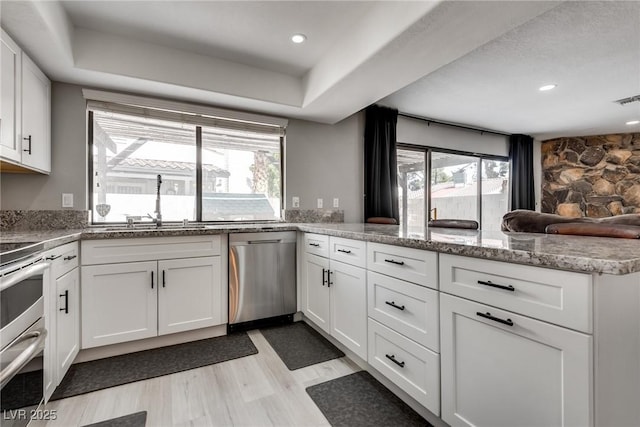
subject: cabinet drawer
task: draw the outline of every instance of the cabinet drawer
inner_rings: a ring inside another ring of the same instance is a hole
[[[221,255],[221,235],[204,235],[202,236],[168,237],[158,237],[123,239],[87,240],[82,242],[83,265],[115,263],[167,259],[199,257]]]
[[[48,251],[46,255],[46,259],[51,261],[51,273],[53,278],[59,278],[79,265],[79,247],[78,242],[73,242],[55,248]]]
[[[316,234],[305,233],[304,242],[306,252],[324,257],[329,257],[329,236]]]
[[[444,254],[440,254],[440,290],[445,292],[552,323],[588,333],[592,333],[592,280],[591,275],[530,266]]]
[[[434,289],[438,289],[437,258],[437,253],[423,250],[373,243],[367,244],[367,269]]]
[[[439,355],[414,342],[373,320],[368,319],[368,363],[436,415],[440,414],[440,367]]]
[[[331,236],[329,239],[329,251],[331,259],[339,261],[359,267],[364,268],[366,267],[366,243],[362,241],[340,238]]]
[[[368,316],[374,319],[437,353],[439,350],[439,331],[438,292],[431,289],[396,279],[373,272],[368,272],[367,280],[368,288]]]

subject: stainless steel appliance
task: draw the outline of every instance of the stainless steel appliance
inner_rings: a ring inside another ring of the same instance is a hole
[[[296,284],[296,231],[281,232],[239,233],[229,235],[229,331],[259,324],[265,319],[275,321],[283,319],[292,320],[292,315],[297,309]]]
[[[36,409],[44,400],[44,352],[47,333],[44,322],[44,298],[43,291],[49,265],[40,253],[42,246],[36,244],[6,252],[0,253],[0,405],[3,426],[25,426],[36,413]]]

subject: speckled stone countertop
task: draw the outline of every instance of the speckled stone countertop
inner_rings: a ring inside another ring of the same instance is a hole
[[[484,231],[432,228],[423,233],[413,233],[405,231],[399,226],[387,225],[346,223],[340,224],[243,223],[239,224],[223,224],[155,229],[127,229],[123,227],[93,227],[80,230],[30,231],[1,232],[0,243],[45,242],[45,249],[80,239],[133,238],[163,236],[211,235],[238,232],[283,231],[296,230],[367,241],[409,247],[459,255],[581,272],[614,274],[618,275],[640,272],[640,240],[524,233],[510,233],[495,231]]]

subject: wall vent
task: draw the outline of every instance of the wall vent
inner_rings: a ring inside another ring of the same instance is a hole
[[[621,105],[623,105],[634,102],[640,102],[640,95],[630,97],[621,99],[614,101],[615,102]]]

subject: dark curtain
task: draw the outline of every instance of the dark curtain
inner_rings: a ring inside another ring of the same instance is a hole
[[[509,156],[511,161],[511,210],[520,209],[535,210],[535,199],[533,175],[533,139],[531,136],[519,134],[510,135],[510,152]]]
[[[365,219],[373,217],[385,217],[394,218],[399,223],[398,193],[397,182],[396,129],[398,110],[373,105],[366,109],[364,142],[365,170],[365,202],[364,213]]]

